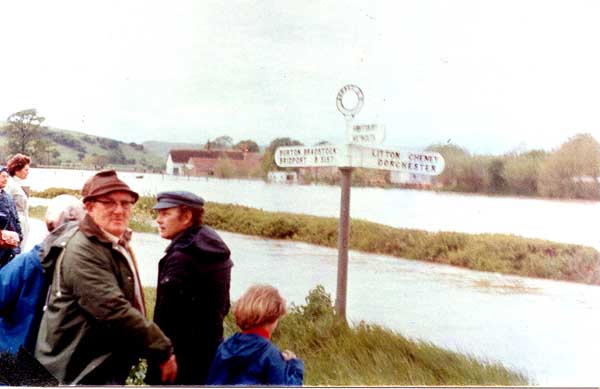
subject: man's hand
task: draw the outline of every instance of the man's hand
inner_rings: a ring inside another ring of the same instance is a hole
[[[163,383],[173,383],[177,375],[177,365],[176,358],[173,353],[169,358],[169,359],[164,362],[160,364],[161,374],[161,379]]]

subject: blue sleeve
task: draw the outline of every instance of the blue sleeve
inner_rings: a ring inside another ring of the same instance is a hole
[[[303,384],[304,364],[301,359],[293,359],[289,361],[285,361],[280,352],[274,345],[273,348],[269,353],[267,360],[267,367],[268,385],[300,386]]]
[[[26,261],[26,255],[24,254],[16,257],[0,269],[0,316],[5,316],[16,304],[23,286],[23,272],[25,271]]]

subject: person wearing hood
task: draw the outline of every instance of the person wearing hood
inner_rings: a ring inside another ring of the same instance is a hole
[[[233,263],[230,258],[230,250],[218,234],[211,228],[203,224],[204,200],[193,193],[186,191],[161,192],[157,196],[157,204],[152,208],[158,211],[157,220],[160,236],[171,241],[159,263],[159,270],[154,321],[173,342],[174,352],[177,356],[178,372],[174,385],[204,385],[209,368],[218,346],[223,339],[223,321],[229,310],[230,304],[230,280]],[[145,381],[149,384],[157,384],[157,370],[155,366],[149,366],[149,373]]]
[[[207,385],[269,385],[292,386],[303,385],[304,363],[292,351],[288,350],[281,352],[270,340],[272,334],[277,326],[280,319],[286,312],[285,300],[281,296],[276,288],[269,285],[254,285],[247,290],[234,305],[234,314],[238,327],[243,331],[233,335],[220,345],[209,372]]]
[[[46,226],[49,234],[42,243],[36,245],[29,251],[18,255],[0,270],[0,352],[8,352],[15,355],[22,345],[30,354],[34,352],[38,329],[42,314],[42,307],[49,283],[49,279],[44,273],[40,260],[42,251],[46,251],[58,240],[62,237],[71,235],[85,214],[82,202],[74,196],[68,195],[59,195],[51,200],[48,205],[45,220]]]

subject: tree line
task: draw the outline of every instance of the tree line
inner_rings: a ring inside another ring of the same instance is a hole
[[[534,150],[507,153],[503,155],[484,155],[472,154],[464,148],[450,144],[437,144],[426,148],[440,153],[445,158],[445,169],[442,174],[433,178],[433,187],[437,190],[469,193],[600,200],[600,144],[591,134],[583,133],[570,138],[558,148],[550,151]],[[61,155],[50,141],[67,146],[78,151],[78,157],[81,162],[86,155],[86,144],[96,144],[111,153],[106,156],[88,155],[89,160],[102,159],[99,163],[136,164],[135,160],[126,157],[120,147],[124,143],[106,138],[84,135],[80,140],[67,133],[52,132],[42,125],[45,120],[34,108],[12,114],[7,120],[8,124],[1,132],[7,137],[5,158],[18,152],[33,156],[35,160],[50,163]],[[272,140],[262,153],[261,165],[256,169],[249,171],[239,171],[225,159],[216,164],[216,174],[220,177],[267,177],[268,172],[275,170],[300,170],[296,169],[282,169],[275,164],[274,157],[276,148],[284,146],[303,146],[303,142],[287,137],[281,137]],[[257,153],[262,152],[256,141],[248,138],[235,143],[232,137],[224,135],[207,141],[205,147],[209,149],[234,149]],[[374,185],[393,186],[389,172],[369,169],[356,169],[353,178],[353,185]],[[310,169],[303,174],[304,182],[318,182],[336,185],[340,179],[337,169]],[[132,143],[128,146],[143,152],[143,146]],[[323,141],[314,145],[320,145],[328,143]]]
[[[536,150],[513,152],[498,156],[490,155],[472,155],[463,148],[452,145],[433,145],[429,149],[441,153],[446,161],[445,171],[433,181],[437,187],[442,190],[471,193],[528,196],[596,200],[600,199],[600,144],[589,134],[577,134],[569,139],[559,147],[553,151]]]

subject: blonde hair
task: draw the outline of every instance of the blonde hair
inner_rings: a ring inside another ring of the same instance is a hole
[[[272,286],[263,284],[259,284],[250,287],[237,301],[234,305],[234,314],[237,324],[241,330],[246,330],[263,325],[273,323],[287,312],[286,307],[286,303],[279,293],[277,289]]]

